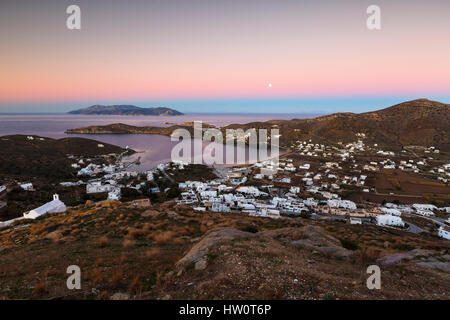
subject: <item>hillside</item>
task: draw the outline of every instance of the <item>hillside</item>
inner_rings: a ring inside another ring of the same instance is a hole
[[[0,298],[13,299],[33,298],[54,299],[449,299],[450,281],[448,270],[449,260],[449,243],[432,236],[412,234],[404,231],[368,225],[351,225],[330,221],[318,221],[301,218],[283,218],[276,220],[250,217],[240,214],[195,213],[188,207],[168,202],[159,205],[112,202],[85,203],[62,214],[54,214],[38,220],[21,222],[22,227],[0,230]],[[78,265],[83,273],[81,290],[69,291],[66,286],[66,267],[73,264]],[[366,267],[372,264],[380,265],[382,272],[382,290],[368,290]],[[16,261],[28,261],[18,269]]]
[[[91,126],[66,130],[65,133],[70,134],[155,134],[166,135],[170,136],[172,132],[178,129],[186,129],[193,135],[193,122],[186,122],[181,125],[172,125],[168,127],[164,127],[148,126],[141,127],[120,123],[111,124],[103,126]],[[212,125],[206,124],[202,124],[203,129],[213,127]]]
[[[33,136],[33,140],[29,140],[25,135],[0,136],[0,177],[25,177],[23,178],[38,177],[50,180],[68,178],[73,177],[74,173],[70,165],[74,162],[68,158],[68,155],[73,155],[91,157],[106,155],[113,153],[118,154],[128,151],[120,147],[89,139],[81,138],[71,138],[55,139]],[[100,143],[104,147],[99,147]]]
[[[151,108],[143,108],[131,105],[111,105],[107,106],[103,105],[94,105],[92,106],[68,112],[71,114],[97,115],[133,115],[166,116],[171,116],[182,115],[182,113],[178,111],[168,108],[161,107]]]
[[[246,124],[244,128],[269,128],[279,127],[281,135],[280,142],[283,146],[289,146],[297,140],[306,140],[311,139],[316,142],[334,143],[341,142],[345,143],[357,140],[356,133],[362,133],[366,135],[365,143],[376,143],[387,148],[399,148],[410,145],[429,146],[434,146],[446,151],[450,151],[450,105],[424,99],[420,99],[403,103],[381,110],[359,114],[349,113],[338,113],[319,117],[312,119],[275,120],[271,121]],[[223,128],[238,128],[244,126],[236,124]]]

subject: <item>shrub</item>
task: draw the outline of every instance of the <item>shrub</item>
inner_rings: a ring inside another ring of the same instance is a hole
[[[149,258],[155,258],[160,255],[161,252],[160,251],[158,248],[153,248],[151,249],[146,251],[146,257]]]
[[[165,231],[167,232],[162,232],[157,234],[153,237],[156,243],[160,244],[164,244],[167,243],[174,237],[175,233],[172,231]]]
[[[41,296],[47,293],[47,283],[45,279],[41,279],[43,280],[38,281],[35,286],[33,292],[36,296]]]
[[[98,285],[103,282],[104,282],[106,278],[104,274],[100,269],[96,268],[97,269],[93,269],[90,274],[90,278],[93,284],[94,285]]]
[[[133,240],[129,239],[125,239],[122,245],[123,245],[123,248],[128,249],[134,248],[136,244],[137,243]]]
[[[355,242],[351,240],[347,239],[339,239],[343,247],[349,250],[351,250],[353,251],[358,249],[358,244]]]
[[[132,281],[130,285],[129,290],[130,294],[136,294],[140,293],[142,286],[142,285],[139,279],[139,276],[136,276]]]
[[[104,236],[100,237],[99,241],[99,245],[102,247],[104,247],[108,245],[109,241],[108,237]]]
[[[117,270],[115,271],[114,271],[112,275],[110,280],[110,284],[115,288],[119,287],[119,286],[123,285],[124,276],[123,275],[121,271]]]

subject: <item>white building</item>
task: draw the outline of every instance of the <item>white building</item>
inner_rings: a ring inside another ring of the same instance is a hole
[[[214,212],[231,212],[231,211],[227,204],[219,203],[216,202],[212,203],[211,211]]]
[[[413,208],[417,210],[428,210],[432,211],[433,210],[437,210],[437,207],[435,205],[427,204],[413,204]]]
[[[252,195],[257,197],[261,195],[268,195],[264,192],[260,192],[258,188],[251,186],[241,186],[236,189],[237,193],[238,192]]]
[[[31,191],[33,190],[33,186],[32,183],[22,183],[24,184],[19,184],[22,189],[27,191]]]
[[[121,196],[121,189],[117,187],[115,187],[108,193],[108,197],[107,200],[120,200]]]
[[[67,208],[65,204],[60,200],[58,194],[54,194],[53,196],[53,200],[37,208],[32,210],[27,213],[24,213],[24,218],[29,219],[35,219],[40,216],[49,213],[56,213],[65,212]]]
[[[447,226],[441,226],[438,231],[438,236],[448,240],[450,240],[450,228]]]
[[[388,215],[379,215],[376,217],[377,225],[382,226],[399,226],[404,227],[405,225],[402,219],[399,217],[387,214]]]
[[[357,208],[355,203],[349,200],[342,200],[332,199],[334,200],[329,200],[327,201],[327,205],[330,207],[334,207],[347,209],[352,210],[356,210],[356,208]]]
[[[387,208],[381,208],[381,210],[387,214],[393,215],[396,216],[401,216],[401,211],[397,210],[399,209]]]
[[[447,212],[445,213],[449,214],[450,212],[450,207],[445,207],[438,209],[441,211]]]
[[[91,181],[93,182],[89,182],[86,186],[86,193],[89,194],[96,193],[109,192],[113,190],[114,186],[110,185],[112,184],[107,184],[101,185],[103,184],[99,181]]]
[[[0,223],[0,227],[4,227],[8,226],[12,224],[16,221],[18,221],[24,219],[24,217],[19,217],[17,218],[1,222]]]
[[[362,220],[360,218],[354,217],[350,217],[350,224],[362,224]]]
[[[300,187],[292,186],[290,188],[290,192],[295,194],[300,192]]]
[[[417,212],[416,213],[423,216],[434,216],[434,213],[432,211],[426,210],[417,210]]]
[[[257,211],[249,213],[249,216],[260,217],[266,217],[274,219],[276,219],[280,218],[280,215],[279,210],[273,209],[262,208],[258,210]]]

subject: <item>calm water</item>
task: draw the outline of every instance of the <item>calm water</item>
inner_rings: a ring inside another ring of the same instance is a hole
[[[288,119],[309,117],[304,115],[276,114],[262,114],[258,115],[240,114],[229,114],[225,115],[215,114],[204,114],[198,115],[192,114],[172,117],[146,116],[111,116],[67,115],[57,114],[59,115],[0,115],[0,136],[15,134],[38,135],[38,136],[54,138],[62,138],[70,136],[76,136],[93,139],[103,142],[121,146],[123,147],[128,146],[134,150],[141,151],[137,156],[141,156],[141,165],[135,169],[140,170],[147,170],[156,166],[158,163],[170,161],[172,148],[176,145],[176,142],[171,142],[170,137],[159,135],[137,135],[133,134],[121,135],[106,134],[92,135],[68,135],[63,132],[70,128],[75,128],[93,125],[105,125],[115,123],[123,123],[136,126],[171,126],[165,122],[180,124],[187,121],[200,121],[220,127],[228,124],[237,123],[241,124],[256,121],[265,121],[275,119]]]

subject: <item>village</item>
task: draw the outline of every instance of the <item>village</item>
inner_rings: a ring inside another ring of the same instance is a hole
[[[155,169],[144,172],[129,169],[136,163],[127,162],[121,158],[114,163],[98,164],[88,158],[69,157],[73,162],[71,166],[77,171],[78,181],[64,181],[59,184],[66,188],[85,186],[86,195],[105,194],[107,200],[121,201],[125,190],[133,190],[132,197],[138,198],[171,193],[177,203],[190,206],[197,212],[208,211],[217,213],[230,212],[265,218],[277,219],[282,217],[299,216],[315,219],[340,221],[352,224],[375,224],[386,227],[403,229],[414,233],[431,232],[444,239],[450,239],[450,207],[447,202],[442,206],[420,203],[403,203],[399,200],[378,202],[370,201],[352,201],[348,195],[360,194],[375,195],[379,192],[368,183],[370,174],[397,170],[425,175],[447,185],[450,174],[450,162],[435,166],[434,156],[439,156],[439,150],[432,147],[422,149],[422,156],[417,156],[417,151],[402,150],[396,153],[379,149],[377,145],[368,146],[363,143],[364,134],[357,134],[357,142],[335,146],[311,143],[313,141],[299,141],[291,147],[292,152],[286,154],[278,161],[268,160],[232,168],[214,168],[215,179],[206,179],[201,174],[198,178],[179,182],[177,175],[189,169],[190,164],[177,161],[158,165]],[[22,217],[0,222],[0,227],[16,225],[18,220],[35,219],[48,213],[63,212],[67,209],[56,193],[51,201],[25,213]],[[34,185],[29,182],[17,182],[25,192],[34,192]],[[432,226],[428,229],[415,225],[418,218]],[[0,186],[0,194],[7,192],[7,186]],[[396,191],[385,194],[388,198],[396,196]]]

